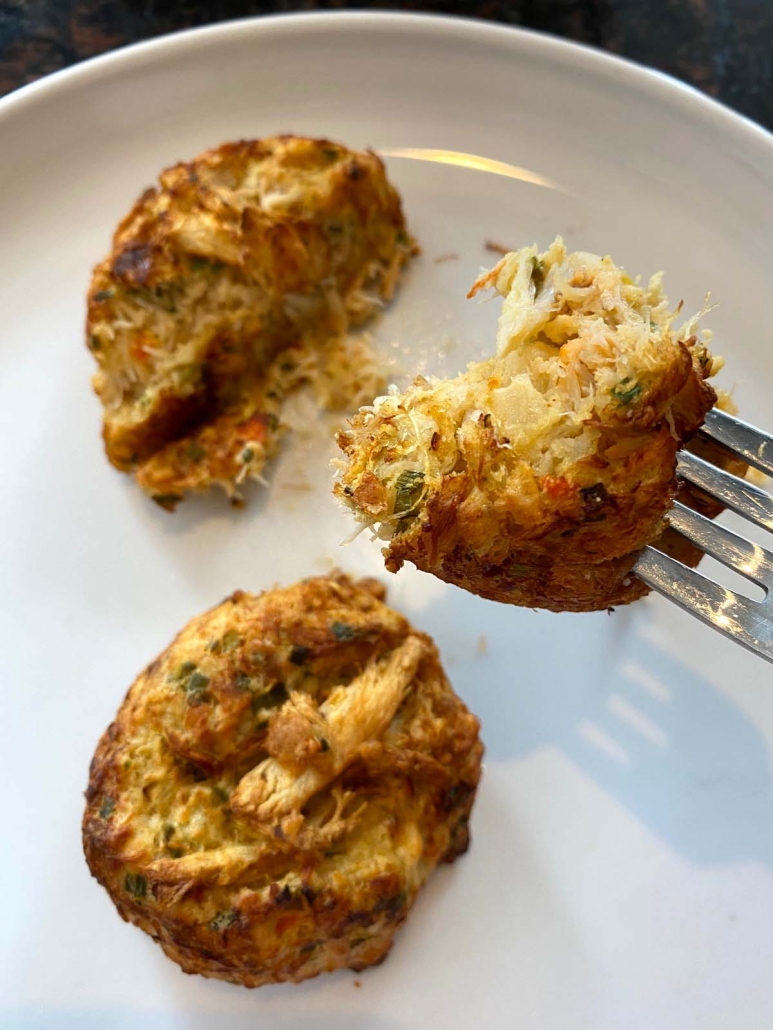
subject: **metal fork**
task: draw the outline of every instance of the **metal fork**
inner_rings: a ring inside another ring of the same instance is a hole
[[[756,602],[718,584],[653,547],[645,547],[634,568],[635,574],[649,586],[676,602],[681,607],[755,653],[773,662],[773,552],[751,542],[676,501],[668,516],[669,524],[706,553],[763,588],[766,597]],[[719,500],[722,504],[767,530],[773,532],[773,497],[764,490],[723,470],[687,451],[681,451],[678,457],[677,474]],[[748,464],[773,477],[773,437],[715,408],[707,416],[701,433],[743,457]]]

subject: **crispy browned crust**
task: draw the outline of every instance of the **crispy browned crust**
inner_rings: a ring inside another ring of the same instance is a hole
[[[535,497],[515,499],[510,509],[506,501],[478,488],[482,468],[496,457],[500,442],[483,426],[480,467],[446,477],[438,490],[432,494],[414,527],[393,537],[385,551],[387,569],[397,571],[405,561],[478,595],[502,602],[557,611],[594,611],[633,601],[648,591],[630,572],[642,547],[657,542],[666,528],[665,518],[677,491],[676,450],[694,435],[717,398],[699,361],[690,361],[685,347],[685,365],[672,381],[660,384],[659,393],[635,413],[634,420],[605,428],[606,438],[592,460],[577,468],[572,478],[545,477],[535,484]],[[662,416],[667,399],[676,397],[671,409],[673,425]],[[524,502],[530,505],[531,518],[524,518]]]
[[[253,987],[272,982],[300,980],[343,967],[360,970],[383,959],[425,879],[439,862],[451,861],[468,847],[468,821],[480,773],[479,723],[450,689],[433,643],[380,601],[384,588],[336,574],[256,596],[237,592],[216,608],[193,620],[133,684],[113,723],[100,740],[91,767],[83,825],[84,850],[91,871],[108,892],[122,917],[151,934],[181,969]],[[289,776],[291,793],[312,773],[327,779],[342,754],[326,698],[343,682],[345,698],[367,672],[377,670],[365,702],[384,704],[382,672],[398,655],[410,653],[405,682],[386,729],[360,742],[339,771],[297,812],[286,805],[272,822],[255,811],[251,772],[258,766]]]
[[[406,231],[399,195],[387,180],[382,161],[371,151],[353,151],[330,141],[287,136],[224,144],[161,173],[159,186],[145,192],[115,230],[111,254],[95,268],[88,296],[87,342],[99,366],[93,385],[104,406],[103,436],[108,459],[120,470],[133,473],[151,495],[167,498],[218,483],[233,491],[245,474],[256,475],[278,444],[278,412],[285,390],[297,384],[297,377],[275,375],[272,390],[263,389],[265,374],[280,353],[303,338],[313,347],[367,319],[382,301],[391,299],[402,267],[416,248]],[[261,449],[243,468],[244,424],[272,417]],[[183,381],[156,376],[156,354],[181,354]],[[136,315],[138,329],[126,329]]]

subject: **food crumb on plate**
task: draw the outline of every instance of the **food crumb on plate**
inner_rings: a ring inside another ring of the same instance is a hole
[[[512,248],[493,240],[488,239],[484,241],[484,250],[504,256],[513,251],[516,248]]]

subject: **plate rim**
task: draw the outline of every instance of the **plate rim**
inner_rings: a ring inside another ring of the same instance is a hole
[[[680,110],[697,122],[710,125],[724,135],[734,134],[743,146],[758,150],[761,158],[773,159],[773,133],[757,122],[672,75],[598,48],[536,30],[454,15],[416,12],[366,11],[300,12],[250,16],[176,31],[122,46],[56,71],[15,89],[0,99],[0,133],[10,117],[58,92],[77,87],[144,61],[152,61],[171,51],[206,49],[214,42],[248,34],[281,34],[301,27],[319,32],[353,28],[359,25],[373,29],[401,29],[415,35],[422,33],[469,37],[472,32],[480,39],[507,45],[514,51],[541,55],[548,65],[556,63],[634,86],[651,99]]]

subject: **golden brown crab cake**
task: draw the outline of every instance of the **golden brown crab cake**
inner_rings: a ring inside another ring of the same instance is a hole
[[[384,591],[377,583],[334,574],[256,596],[240,592],[191,622],[135,682],[92,759],[83,829],[84,850],[92,873],[108,891],[120,914],[152,935],[184,970],[251,986],[286,980],[297,981],[345,966],[358,970],[384,959],[421,886],[438,863],[452,861],[468,847],[468,821],[479,778],[482,753],[478,722],[449,686],[433,642],[383,603]]]
[[[177,494],[218,483],[231,492],[247,476],[259,476],[265,460],[277,446],[278,409],[285,391],[297,382],[299,360],[277,363],[279,353],[293,347],[318,348],[363,321],[393,295],[401,268],[416,248],[407,231],[398,194],[388,180],[381,160],[370,151],[353,151],[330,141],[285,136],[224,144],[161,173],[159,187],[147,190],[116,229],[111,255],[95,268],[88,298],[87,341],[99,367],[93,382],[104,408],[103,434],[108,458],[118,469],[135,473],[143,488],[171,507]],[[272,391],[265,389],[265,374],[273,362]]]
[[[335,493],[386,541],[386,567],[395,572],[405,561],[482,596],[509,603],[558,610],[587,611],[629,602],[647,591],[630,573],[640,548],[659,539],[676,490],[676,452],[698,429],[717,396],[706,380],[721,364],[694,333],[697,318],[677,330],[658,276],[642,287],[607,257],[568,252],[559,238],[543,255],[533,246],[508,255],[474,284],[470,296],[491,285],[504,297],[494,358],[472,364],[457,378],[442,381],[418,379],[404,394],[394,392],[361,410],[338,440],[345,455]]]

